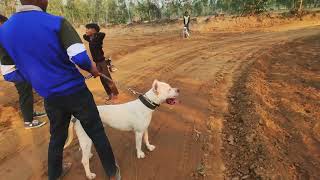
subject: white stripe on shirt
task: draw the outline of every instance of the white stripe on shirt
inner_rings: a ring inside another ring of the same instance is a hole
[[[184,16],[185,24],[188,24],[189,20],[189,16]]]
[[[15,65],[1,65],[1,71],[2,75],[6,75],[15,71],[16,71],[16,69]]]
[[[40,7],[32,5],[20,5],[22,6],[18,6],[16,9],[16,12],[20,12],[31,11],[43,11]]]
[[[70,59],[75,56],[85,51],[86,51],[85,46],[81,43],[78,43],[74,44],[67,48],[67,53]]]

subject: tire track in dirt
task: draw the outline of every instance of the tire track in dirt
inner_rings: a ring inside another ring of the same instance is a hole
[[[181,159],[178,163],[178,173],[177,172],[176,179],[186,178],[184,179],[188,178],[186,177],[181,176],[182,173],[183,175],[186,170],[186,164],[187,164],[190,157],[190,155],[189,157],[192,147],[192,128],[193,126],[189,123],[185,123],[187,126],[185,131],[184,132],[184,139],[182,155]]]
[[[319,166],[319,149],[315,148],[319,146],[312,133],[313,125],[316,121],[316,112],[311,119],[312,110],[305,113],[305,107],[315,110],[317,106],[316,100],[320,96],[314,96],[317,92],[317,88],[313,87],[318,78],[314,76],[319,68],[319,54],[317,54],[319,47],[318,34],[311,31],[310,35],[317,34],[316,36],[294,39],[283,44],[275,46],[264,53],[255,54],[257,60],[251,65],[245,68],[243,72],[232,89],[232,94],[230,98],[230,112],[227,116],[228,121],[224,130],[232,139],[232,144],[229,137],[224,143],[226,148],[225,157],[229,167],[226,173],[230,178],[259,179],[317,179]],[[301,93],[301,97],[295,95],[296,90]]]

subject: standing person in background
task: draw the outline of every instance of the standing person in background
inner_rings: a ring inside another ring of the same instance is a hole
[[[86,34],[82,36],[85,40],[89,42],[89,46],[90,50],[93,60],[96,64],[99,71],[103,74],[112,79],[110,72],[112,69],[111,59],[106,60],[103,49],[103,41],[105,37],[105,33],[101,32],[100,33],[100,28],[97,24],[93,23],[91,23],[86,25]],[[107,102],[116,100],[119,93],[117,88],[115,84],[112,82],[102,77],[100,77],[101,82],[108,96]]]
[[[67,20],[61,17],[52,15],[45,12],[48,5],[48,0],[20,0],[22,5],[17,8],[17,12],[0,28],[0,56],[2,73],[6,81],[17,82],[27,81],[39,94],[44,97],[45,107],[50,123],[50,139],[48,151],[48,176],[49,180],[56,180],[61,178],[71,167],[71,163],[63,163],[63,148],[68,135],[68,127],[72,116],[79,120],[85,131],[92,141],[100,158],[103,168],[111,180],[120,180],[120,173],[119,168],[116,164],[112,149],[101,121],[97,107],[94,101],[93,96],[85,84],[85,79],[79,71],[76,66],[90,73],[95,77],[99,76],[100,74],[95,65],[91,63],[84,46],[77,32]]]
[[[26,129],[37,128],[38,128],[46,124],[46,122],[35,119],[41,117],[46,116],[46,113],[42,112],[38,112],[34,111],[33,103],[34,103],[32,87],[29,83],[25,82],[17,82],[15,83],[14,83],[16,88],[19,95],[19,101],[20,109],[24,122],[24,126]],[[0,26],[8,20],[5,16],[1,15],[0,16]]]
[[[188,12],[189,11],[185,11],[183,19],[184,21],[184,27],[186,27],[189,33],[190,30],[189,27],[190,20],[190,16]]]

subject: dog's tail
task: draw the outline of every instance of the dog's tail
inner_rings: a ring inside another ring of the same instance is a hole
[[[73,117],[70,122],[68,130],[68,135],[65,145],[64,144],[64,149],[65,149],[72,143],[74,135],[74,125],[76,120],[77,119]]]

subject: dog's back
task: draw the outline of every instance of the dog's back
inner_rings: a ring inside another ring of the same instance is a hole
[[[151,119],[151,113],[139,100],[135,100],[124,104],[114,105],[108,105],[98,106],[98,108],[102,122],[116,129],[122,130],[123,131],[127,131],[134,130],[138,128],[144,124],[145,119]],[[149,117],[144,117],[147,116]]]

